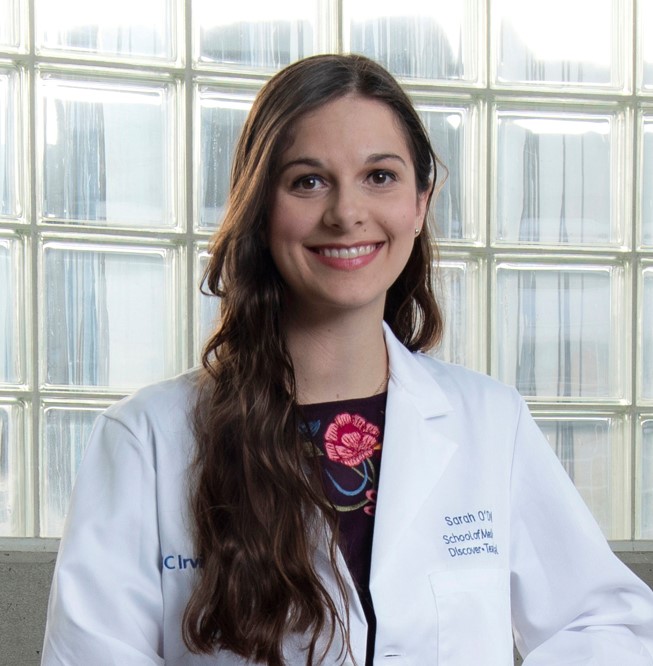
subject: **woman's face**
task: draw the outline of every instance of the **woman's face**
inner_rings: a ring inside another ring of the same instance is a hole
[[[272,198],[268,229],[268,243],[274,262],[287,286],[289,310],[297,314],[324,313],[330,310],[360,309],[382,318],[386,293],[403,269],[413,248],[417,230],[421,230],[426,210],[427,193],[417,193],[413,160],[401,126],[393,111],[383,103],[353,94],[337,99],[302,117],[294,127],[292,144],[282,153]]]

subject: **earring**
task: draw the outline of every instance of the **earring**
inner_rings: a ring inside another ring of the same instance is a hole
[[[421,230],[419,229],[421,228],[415,228],[415,236],[418,236],[419,235]]]

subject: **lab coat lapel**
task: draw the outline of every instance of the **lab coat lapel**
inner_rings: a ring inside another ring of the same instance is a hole
[[[453,409],[437,382],[406,348],[401,345],[386,327],[386,341],[390,361],[391,377],[388,390],[381,471],[375,521],[371,574],[371,582],[381,572],[385,561],[402,538],[405,531],[409,530],[417,513],[440,479],[457,447],[455,443],[439,432],[441,417]]]

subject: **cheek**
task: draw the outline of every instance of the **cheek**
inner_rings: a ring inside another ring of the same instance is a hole
[[[415,228],[421,226],[421,219],[419,210],[413,198],[408,199],[397,203],[391,210],[386,212],[388,218],[394,221],[393,225],[397,234],[402,236],[407,235],[415,236]]]
[[[300,242],[297,225],[293,221],[290,210],[283,206],[275,205],[268,221],[267,240],[269,250],[273,261],[285,282],[288,277],[288,272],[292,270],[292,266],[297,262],[293,260],[293,252],[296,252]]]
[[[268,225],[268,241],[271,246],[299,239],[301,235],[303,226],[295,206],[280,196],[271,207]]]
[[[273,215],[271,215],[268,221],[267,232],[267,241],[269,249],[275,262],[278,263],[278,256],[282,247],[284,245],[287,233],[284,223],[284,217],[279,209],[276,208]]]
[[[283,229],[276,225],[271,224],[268,233],[268,248],[273,261],[277,268],[282,272],[284,262],[287,261],[285,258],[288,252],[288,245],[284,240]]]
[[[286,271],[288,266],[295,264],[297,260],[297,251],[300,246],[296,239],[292,237],[292,230],[281,224],[277,225],[271,226],[268,236],[268,246],[271,257],[277,268],[282,274]]]

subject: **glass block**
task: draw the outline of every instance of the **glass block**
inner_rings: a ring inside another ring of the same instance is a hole
[[[621,116],[565,113],[534,113],[499,110],[496,116],[496,130],[497,142],[494,171],[495,202],[494,207],[496,238],[497,242],[566,245],[620,245],[624,244],[623,213],[626,204],[622,186],[623,166],[619,165],[619,145],[616,138],[621,136]]]
[[[229,191],[232,159],[237,141],[254,98],[254,92],[235,92],[202,86],[198,90],[196,104],[199,114],[198,122],[199,132],[195,139],[195,173],[199,174],[195,199],[196,209],[199,213],[199,229],[204,230],[212,230],[217,227],[222,218]]]
[[[484,52],[480,13],[482,3],[466,0],[455,2],[436,0],[426,3],[421,0],[408,0],[398,3],[393,0],[343,0],[343,10],[344,50],[363,54],[377,61],[398,77],[475,83],[480,81],[479,60]]]
[[[653,42],[650,38],[650,26],[653,25],[653,0],[638,0],[637,4],[639,13],[637,22],[638,30],[638,38],[639,54],[641,58],[641,88],[646,91],[653,91]]]
[[[195,355],[194,362],[199,363],[201,359],[201,355],[203,347],[210,334],[214,331],[219,319],[219,299],[215,296],[209,293],[205,285],[203,289],[206,293],[200,291],[200,283],[209,260],[209,254],[207,250],[203,250],[196,253],[195,264],[195,284],[199,286],[195,292],[195,319],[196,323],[195,338]]]
[[[21,106],[20,79],[18,70],[11,68],[0,68],[0,218],[20,218],[23,214],[23,203],[24,195],[21,175],[25,169],[21,161],[26,159],[26,152],[23,148],[21,120],[25,115],[20,111]]]
[[[539,84],[558,87],[593,87],[623,89],[626,82],[624,55],[631,42],[626,37],[632,29],[629,21],[626,0],[551,0],[544,2],[529,0],[491,0],[491,14],[493,18],[493,56],[496,81],[502,84]]]
[[[435,184],[442,185],[434,205],[435,224],[433,231],[435,237],[445,240],[465,240],[472,241],[478,239],[478,215],[477,208],[479,197],[475,183],[483,179],[479,169],[477,118],[476,107],[434,107],[418,104],[417,109],[428,132],[435,151],[446,169],[441,169]]]
[[[176,34],[177,30],[176,0],[115,0],[108,2],[97,0],[35,0],[34,12],[36,29],[36,46],[39,51],[51,51],[128,60],[143,60],[174,61],[177,56]]]
[[[637,466],[637,508],[636,531],[635,538],[653,540],[653,418],[647,417],[640,420],[639,445],[639,458]]]
[[[626,400],[625,378],[627,353],[624,345],[622,328],[627,322],[624,270],[620,265],[595,266],[589,265],[520,264],[507,261],[496,266],[494,320],[493,373],[504,382],[514,385],[526,397],[555,400]]]
[[[20,11],[20,0],[0,0],[0,47],[12,49],[17,49],[20,45],[21,26],[20,25],[21,20]]]
[[[443,340],[433,355],[448,362],[460,364],[473,369],[482,370],[480,347],[485,338],[482,332],[481,312],[479,300],[479,286],[478,282],[480,274],[479,264],[477,260],[451,259],[446,258],[439,261],[436,271],[435,291],[436,297],[444,315],[445,325]]]
[[[294,61],[316,53],[318,40],[318,12],[320,4],[318,0],[285,0],[273,3],[266,0],[242,0],[234,4],[216,2],[212,0],[192,0],[192,11],[194,26],[193,52],[195,60],[202,64],[261,70],[276,70]]]
[[[179,360],[182,343],[179,327],[179,293],[181,289],[177,252],[174,248],[133,247],[47,241],[42,248],[42,282],[41,287],[42,341],[45,362],[41,374],[44,384],[65,387],[79,386],[109,388],[115,391],[126,391],[175,374],[181,370]]]
[[[0,341],[2,341],[2,351],[0,355],[0,384],[18,385],[26,383],[25,352],[24,346],[27,335],[25,327],[26,323],[26,299],[24,277],[24,247],[22,241],[15,237],[0,237]]]
[[[640,193],[640,197],[641,242],[643,246],[653,247],[653,114],[643,117],[641,125],[642,148],[641,149],[641,179],[639,189]]]
[[[59,77],[53,74],[45,74],[37,80],[39,116],[37,120],[38,141],[43,167],[39,170],[41,206],[41,214],[46,222],[60,221],[71,224],[149,228],[174,228],[178,223],[176,212],[176,174],[180,168],[177,151],[176,84],[167,81],[142,83],[109,79],[85,80]]]
[[[46,405],[42,411],[42,432],[39,451],[40,469],[40,537],[60,537],[62,532],[73,483],[94,423],[98,415],[103,411],[103,407]]]
[[[640,393],[641,400],[653,401],[653,266],[649,265],[642,266],[640,286],[641,290],[639,312],[640,316],[638,318],[640,329],[641,386]]]
[[[624,459],[623,452],[628,450],[625,440],[624,419],[608,416],[594,418],[589,416],[567,417],[539,416],[535,414],[536,421],[608,539],[630,539],[630,506],[626,504],[626,498],[630,497],[629,486],[630,470],[628,459]]]
[[[26,536],[25,511],[25,500],[28,480],[26,476],[25,457],[24,425],[25,421],[24,407],[19,402],[0,402],[0,536],[9,536],[13,537]]]

